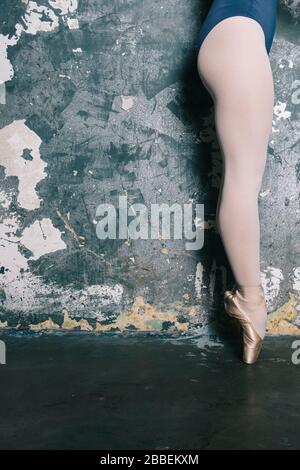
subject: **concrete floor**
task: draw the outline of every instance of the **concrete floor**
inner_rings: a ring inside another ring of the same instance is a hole
[[[260,360],[255,366],[245,366],[238,358],[238,345],[227,341],[205,344],[205,339],[165,339],[149,336],[98,336],[87,334],[76,333],[65,335],[40,335],[0,336],[7,346],[7,365],[0,365],[1,393],[0,449],[96,449],[100,450],[161,449],[300,449],[300,367],[291,363],[291,346],[293,338],[267,338]]]

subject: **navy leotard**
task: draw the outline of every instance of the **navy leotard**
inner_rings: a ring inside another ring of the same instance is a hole
[[[201,28],[196,45],[197,49],[199,49],[208,34],[220,21],[233,16],[245,16],[256,20],[261,26],[264,32],[266,49],[268,54],[269,54],[272,44],[276,26],[276,22],[277,0],[214,0]]]

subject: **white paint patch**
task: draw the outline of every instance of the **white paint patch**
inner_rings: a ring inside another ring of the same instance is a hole
[[[265,198],[265,197],[270,195],[271,191],[272,190],[268,189],[264,191],[259,193],[259,197],[261,198]]]
[[[66,247],[61,239],[59,231],[54,228],[50,219],[44,219],[40,221],[36,221],[21,234],[17,236],[16,234],[20,229],[20,217],[16,214],[10,214],[2,219],[0,226],[0,255],[1,263],[4,267],[4,272],[1,276],[1,282],[4,287],[6,298],[2,304],[5,311],[18,311],[25,314],[33,309],[54,313],[60,313],[65,306],[69,311],[82,317],[88,312],[89,318],[95,318],[100,321],[105,319],[105,315],[102,314],[101,307],[109,305],[119,305],[122,301],[124,288],[121,284],[109,285],[95,285],[89,286],[84,289],[76,289],[71,285],[67,287],[60,287],[54,283],[44,283],[42,279],[29,271],[29,259],[37,259],[46,254]],[[22,247],[28,248],[34,255],[30,258],[25,258]],[[10,200],[10,196],[1,191],[0,196],[3,201]]]
[[[291,112],[286,110],[287,104],[279,101],[274,107],[274,113],[278,120],[284,119],[283,120],[290,118],[291,114]]]
[[[40,200],[36,192],[36,184],[46,177],[44,169],[48,164],[41,159],[39,150],[41,143],[41,139],[31,130],[25,124],[25,120],[14,121],[14,122],[0,130],[0,165],[4,166],[6,176],[16,176],[19,180],[19,192],[17,200],[21,207],[32,210],[40,207]],[[30,150],[31,160],[27,160],[21,156],[25,150]]]
[[[9,207],[12,201],[11,197],[7,195],[7,193],[3,191],[0,191],[0,205],[2,208],[3,209],[7,210]]]
[[[4,267],[4,272],[1,276],[1,282],[4,287],[6,297],[3,303],[3,309],[7,311],[17,311],[25,314],[29,311],[35,310],[52,313],[60,313],[65,306],[73,314],[84,317],[87,311],[89,318],[96,318],[99,322],[107,317],[101,312],[101,307],[109,305],[120,305],[123,297],[123,286],[119,284],[111,285],[95,285],[89,286],[84,289],[76,289],[71,285],[67,287],[60,287],[54,283],[44,283],[42,279],[29,271],[29,261],[37,259],[46,254],[66,247],[61,238],[60,233],[53,225],[50,219],[44,219],[40,221],[35,221],[31,226],[26,228],[20,235],[16,235],[20,228],[21,218],[16,214],[11,213],[2,219],[0,226],[0,257],[1,263]],[[3,191],[0,191],[0,201],[4,203],[3,210],[7,210],[11,201],[11,197]],[[31,258],[26,258],[21,247],[30,249],[33,254]]]
[[[28,267],[26,258],[19,252],[18,247],[19,238],[15,234],[19,227],[19,220],[17,215],[12,214],[8,217],[5,217],[0,224],[0,254],[1,264],[5,267],[5,272],[1,276],[1,280],[5,286],[9,285],[13,280],[17,279],[20,274],[21,269],[25,271]]]
[[[133,107],[134,101],[134,96],[121,96],[122,102],[121,107],[123,110],[128,111]]]
[[[6,298],[3,303],[3,308],[8,311],[17,311],[25,314],[34,309],[38,311],[43,311],[50,314],[60,313],[64,307],[75,316],[82,318],[85,316],[101,321],[107,318],[102,312],[102,307],[112,305],[121,305],[123,294],[123,286],[119,284],[113,285],[105,285],[91,286],[86,289],[76,289],[72,286],[58,287],[57,284],[51,283],[45,284],[41,278],[27,271],[24,275],[20,275],[14,279],[11,276],[11,282],[7,283],[5,287],[5,292]],[[89,294],[88,290],[89,288],[93,291],[93,295]]]
[[[197,264],[195,278],[195,287],[196,297],[198,301],[200,301],[202,297],[202,288],[203,278],[204,268],[201,262],[198,262]]]
[[[78,29],[79,25],[78,21],[74,18],[68,18],[66,15],[75,13],[78,6],[78,0],[49,0],[49,4],[56,10],[43,5],[40,5],[35,1],[22,0],[23,3],[27,5],[27,7],[21,23],[17,23],[15,27],[16,32],[12,39],[0,34],[0,85],[12,79],[14,75],[13,68],[7,56],[7,47],[16,45],[22,34],[28,34],[35,35],[39,32],[52,32],[58,28],[59,24],[59,16],[62,16],[63,20],[68,24],[70,29]]]
[[[66,244],[61,238],[61,233],[58,229],[53,226],[52,222],[49,218],[45,218],[41,220],[37,220],[30,226],[25,228],[20,241],[22,245],[23,245],[33,253],[33,255],[30,259],[38,260],[43,255],[67,248]]]
[[[8,58],[7,54],[7,50],[9,46],[13,46],[17,43],[18,39],[17,37],[8,38],[8,34],[7,36],[0,34],[0,83],[2,84],[12,79],[14,75],[13,67],[12,66]]]
[[[5,269],[4,274],[1,275],[1,280],[6,290],[13,282],[17,282],[14,288],[16,292],[22,290],[25,279],[30,275],[28,263],[28,259],[37,259],[43,255],[67,247],[61,239],[59,230],[54,228],[50,219],[45,219],[41,221],[35,221],[32,226],[24,230],[20,236],[15,235],[20,228],[20,220],[18,214],[11,214],[3,219],[0,225],[0,260]],[[27,259],[22,252],[22,246],[24,246],[33,252],[33,256]],[[40,233],[37,226],[40,222]]]
[[[279,68],[283,69],[287,64],[290,69],[292,69],[294,66],[293,61],[290,59],[285,59],[281,58],[278,63],[279,63]]]
[[[67,22],[69,29],[73,30],[75,29],[79,29],[79,23],[77,19],[73,18],[69,18],[68,17]]]
[[[118,284],[114,286],[102,285],[92,285],[88,287],[83,291],[82,290],[82,295],[95,296],[102,299],[101,306],[113,304],[120,304],[123,296],[124,289],[122,285]]]
[[[261,274],[262,283],[264,290],[267,306],[271,307],[273,302],[279,294],[280,290],[280,286],[281,282],[284,278],[282,271],[278,268],[272,267],[267,267]]]
[[[299,300],[300,300],[300,267],[295,267],[293,270],[292,283],[293,281],[293,290],[297,292]]]
[[[5,83],[0,83],[0,105],[5,105],[6,103],[6,88]]]
[[[55,30],[59,26],[59,21],[57,16],[52,9],[48,8],[43,5],[39,5],[33,1],[29,1],[27,5],[27,9],[22,19],[24,23],[24,25],[17,24],[17,37],[19,38],[23,31],[28,34],[36,35],[39,32],[50,32]]]
[[[78,6],[78,0],[49,0],[49,4],[52,8],[56,10],[60,10],[60,14],[65,15],[69,13],[73,13],[77,10]]]
[[[293,104],[297,105],[300,104],[300,80],[295,80],[292,84],[292,88],[293,90],[295,89],[292,94],[291,100]]]

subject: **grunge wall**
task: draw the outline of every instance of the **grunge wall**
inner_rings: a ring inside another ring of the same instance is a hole
[[[1,327],[40,329],[79,329],[91,331],[147,331],[194,334],[212,332],[223,322],[222,291],[233,280],[214,222],[221,168],[220,157],[213,124],[212,103],[197,77],[195,42],[208,2],[197,0],[39,0],[1,0],[0,20],[0,277]],[[270,57],[274,74],[276,93],[273,128],[260,200],[262,227],[262,249],[261,272],[269,309],[269,333],[300,333],[300,327],[300,76],[299,1],[283,1],[279,6],[277,31]],[[128,204],[141,203],[201,203],[205,205],[205,245],[200,251],[187,251],[183,240],[99,240],[96,234],[96,208],[101,203],[117,204],[119,195],[127,195]]]

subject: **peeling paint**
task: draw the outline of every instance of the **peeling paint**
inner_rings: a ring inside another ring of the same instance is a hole
[[[65,227],[65,228],[76,241],[80,242],[84,241],[84,237],[80,235],[77,235],[77,234],[73,228],[71,226],[66,216],[62,215],[60,211],[57,208],[56,212],[57,214],[63,222]]]
[[[64,321],[61,328],[67,330],[73,330],[77,328],[78,328],[83,331],[92,331],[93,327],[90,325],[88,321],[84,319],[79,319],[81,320],[77,321],[71,318],[68,311],[65,308],[63,311],[64,317]]]
[[[9,60],[7,55],[7,51],[9,46],[14,46],[17,42],[17,38],[8,38],[8,36],[3,36],[5,35],[0,34],[0,82],[1,84],[6,82],[12,79],[14,75],[14,71],[12,66]]]
[[[145,303],[143,296],[137,296],[134,300],[130,311],[125,311],[120,314],[116,320],[110,323],[104,324],[96,322],[95,329],[88,320],[82,318],[79,320],[72,318],[70,312],[65,308],[62,309],[63,321],[61,326],[50,317],[46,320],[42,322],[34,324],[29,324],[28,327],[31,331],[58,330],[67,330],[72,331],[74,330],[102,332],[113,331],[117,330],[121,332],[129,330],[133,327],[140,331],[162,331],[165,323],[171,323],[171,330],[179,332],[187,332],[189,327],[189,322],[179,322],[178,317],[179,311],[163,311],[150,304]],[[191,317],[196,316],[197,310],[193,307],[188,309],[187,314]],[[9,328],[8,321],[0,323],[0,328]],[[14,329],[18,329],[21,325],[17,325]]]
[[[1,264],[5,262],[6,272],[1,276],[1,280],[5,288],[5,292],[9,288],[11,284],[18,276],[21,270],[25,270],[29,267],[26,258],[21,253],[18,248],[19,238],[15,234],[19,227],[19,217],[16,215],[11,214],[11,215],[2,219],[0,226],[0,254]]]
[[[17,39],[21,36],[22,32],[33,35],[37,34],[39,32],[52,32],[57,28],[59,23],[58,18],[55,14],[53,10],[43,5],[40,5],[32,0],[27,3],[27,9],[22,20],[23,25],[19,24],[16,27],[17,34],[16,32]]]
[[[184,332],[188,330],[189,322],[178,322],[177,318],[178,312],[166,311],[160,310],[154,306],[145,302],[143,296],[137,296],[134,300],[130,311],[126,311],[119,314],[118,318],[113,322],[107,325],[96,324],[96,331],[109,331],[113,329],[117,329],[123,331],[133,326],[140,331],[144,331],[161,330],[164,322],[172,322],[176,330]]]
[[[280,68],[285,68],[286,64],[288,67],[289,68],[293,68],[294,66],[293,61],[289,59],[285,59],[285,58],[283,59],[281,58],[278,63]]]
[[[293,270],[293,289],[298,293],[298,297],[300,300],[300,267],[295,267]]]
[[[0,191],[0,205],[2,208],[3,209],[7,210],[9,207],[12,201],[11,197],[4,191]]]
[[[216,137],[212,103],[202,94],[197,80],[183,78],[182,65],[192,51],[192,42],[197,30],[195,11],[188,2],[169,0],[168,19],[157,13],[150,0],[130,6],[118,1],[112,14],[110,1],[103,1],[100,12],[96,0],[90,1],[77,13],[78,2],[70,0],[22,1],[27,11],[11,30],[13,37],[0,35],[0,84],[15,78],[6,91],[11,106],[3,107],[3,127],[0,131],[0,160],[3,182],[0,193],[1,224],[0,229],[1,286],[2,324],[9,327],[11,311],[19,327],[37,330],[50,329],[96,331],[134,330],[207,333],[215,314],[213,310],[229,281],[227,268],[215,225],[215,203],[221,180],[222,162]],[[297,316],[300,312],[299,261],[299,135],[300,131],[298,102],[299,52],[295,21],[290,17],[290,23],[282,24],[276,37],[270,58],[275,75],[276,99],[274,109],[273,135],[270,141],[264,188],[260,193],[260,202],[264,217],[262,228],[262,279],[270,315],[282,302],[289,290],[295,295]],[[125,241],[121,246],[117,243],[99,243],[95,236],[95,208],[98,202],[113,202],[120,188],[135,202],[186,201],[190,199],[207,203],[205,220],[196,220],[197,225],[206,230],[207,249],[193,255],[181,249],[180,242],[165,244],[153,242]],[[299,324],[299,318],[280,319],[278,329],[290,331]],[[286,5],[294,18],[298,18],[299,2],[286,0]],[[144,17],[153,19],[154,28],[149,29]],[[90,28],[81,31],[81,24]]]
[[[282,271],[278,268],[268,266],[261,274],[262,283],[266,300],[268,307],[272,305],[273,302],[279,294],[281,281],[284,279]]]
[[[283,120],[287,119],[291,117],[291,112],[286,109],[287,107],[287,103],[284,103],[279,101],[274,107],[274,113],[277,118],[277,120],[279,120],[283,119]]]
[[[296,308],[297,304],[297,300],[293,294],[289,294],[289,300],[283,305],[277,309],[272,313],[268,315],[267,324],[267,330],[268,334],[295,335],[300,335],[300,329],[294,324],[290,322],[296,320],[297,316],[297,312]]]
[[[47,321],[41,322],[37,324],[31,324],[29,325],[29,329],[33,331],[50,330],[57,330],[61,327],[56,323],[50,318],[49,317]]]
[[[102,313],[102,308],[109,306],[121,305],[123,296],[123,286],[119,284],[115,284],[114,286],[102,285],[89,286],[85,289],[76,289],[72,286],[65,288],[58,286],[54,283],[44,283],[41,278],[31,273],[20,274],[20,269],[18,264],[14,271],[10,270],[4,274],[2,280],[5,285],[5,299],[2,304],[4,310],[17,311],[25,315],[34,307],[34,311],[48,311],[60,313],[59,306],[63,306],[80,317],[88,312],[89,317],[101,321],[105,318]],[[21,260],[25,262],[25,258],[21,257]],[[28,264],[24,264],[25,270]]]
[[[204,268],[201,262],[200,262],[198,263],[197,264],[195,278],[195,291],[197,300],[200,301],[202,297],[203,276],[204,272]]]
[[[188,302],[190,300],[191,296],[189,293],[184,293],[182,297],[184,301]]]
[[[69,29],[79,29],[79,24],[78,19],[74,18],[69,18],[68,17],[67,22]]]
[[[6,176],[14,176],[18,177],[19,183],[19,188],[18,201],[21,207],[30,210],[40,207],[40,200],[36,191],[36,186],[46,175],[44,170],[48,164],[41,159],[40,151],[41,139],[30,129],[25,124],[25,120],[18,120],[8,125],[0,130],[0,165],[4,166]],[[22,158],[22,153],[29,148],[32,159],[29,160]]]
[[[44,5],[40,5],[36,2],[29,0],[21,0],[27,7],[21,23],[16,24],[15,28],[16,32],[14,36],[10,38],[1,34],[0,35],[0,84],[8,81],[12,79],[14,75],[14,72],[11,64],[7,56],[7,51],[8,47],[16,45],[23,33],[33,35],[35,35],[39,32],[43,32],[47,33],[55,31],[59,25],[59,18],[57,15],[63,15],[63,19],[69,24],[70,29],[77,28],[78,23],[76,19],[73,20],[66,15],[70,14],[74,14],[78,7],[78,0],[49,0],[49,5],[53,7],[51,9]]]
[[[121,108],[126,111],[129,111],[132,107],[134,103],[134,96],[121,96],[122,100],[122,103]]]
[[[49,218],[45,218],[41,220],[36,220],[33,224],[28,227],[24,229],[20,242],[34,254],[29,259],[38,259],[43,255],[68,248],[61,238],[61,232],[53,226],[52,222]]]
[[[69,13],[73,13],[77,10],[78,6],[78,0],[49,0],[49,5],[56,9],[60,10],[60,14],[65,15]]]
[[[188,315],[192,316],[193,317],[197,315],[197,311],[196,308],[192,307],[188,310]]]
[[[266,190],[261,192],[260,191],[259,196],[260,198],[264,198],[270,195],[271,194],[271,190],[269,189]]]

